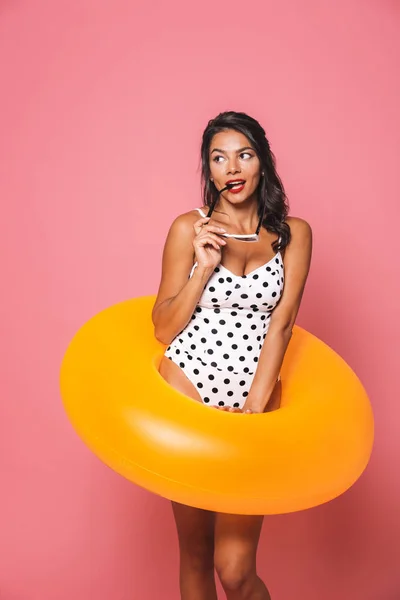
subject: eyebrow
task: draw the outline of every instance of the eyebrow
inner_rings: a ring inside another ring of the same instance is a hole
[[[245,150],[249,149],[253,151],[255,150],[252,147],[248,146],[244,147],[243,147],[237,150],[236,152],[239,153]],[[220,152],[226,154],[226,153],[224,150],[216,148],[215,148],[211,151],[211,155],[214,152]]]

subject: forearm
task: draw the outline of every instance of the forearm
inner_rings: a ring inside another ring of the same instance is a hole
[[[196,267],[191,278],[187,282],[176,296],[168,299],[159,305],[154,316],[154,333],[157,339],[165,344],[169,344],[180,331],[182,331],[189,321],[202,294],[205,286],[213,270],[199,267]]]
[[[246,402],[246,408],[252,408],[260,412],[264,412],[275,386],[292,333],[291,330],[272,329],[268,331],[260,354],[256,372]]]

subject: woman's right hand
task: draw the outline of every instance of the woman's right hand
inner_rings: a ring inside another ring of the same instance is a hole
[[[224,233],[227,231],[221,227],[210,225],[208,224],[210,217],[203,217],[194,222],[194,228],[196,235],[193,241],[194,250],[198,267],[213,269],[221,262],[221,247],[226,245],[226,241],[219,234]]]

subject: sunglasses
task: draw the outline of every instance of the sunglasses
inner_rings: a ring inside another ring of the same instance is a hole
[[[255,233],[251,234],[234,234],[224,233],[218,234],[223,237],[235,239],[239,241],[248,242],[255,242],[259,241],[259,233],[264,215],[265,206],[263,206],[262,214],[261,214],[257,228]],[[218,196],[214,200],[208,211],[207,217],[210,217],[213,212],[217,202],[220,193],[235,186],[231,183],[222,189],[218,191]]]

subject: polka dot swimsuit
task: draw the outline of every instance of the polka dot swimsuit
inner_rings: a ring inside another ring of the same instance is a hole
[[[196,388],[206,405],[243,407],[256,371],[259,355],[268,330],[271,315],[283,292],[284,280],[284,265],[279,251],[271,260],[246,275],[240,276],[234,274],[220,264],[215,268],[204,289],[189,323],[174,339],[165,351],[165,356],[178,365]],[[189,276],[190,279],[198,263],[195,263]],[[196,209],[204,216],[200,209]]]

